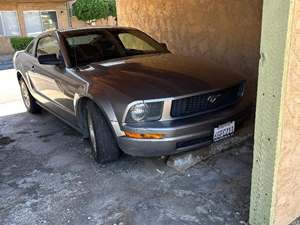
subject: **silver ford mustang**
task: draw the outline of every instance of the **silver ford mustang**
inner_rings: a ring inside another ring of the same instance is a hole
[[[118,159],[122,151],[134,156],[155,156],[168,155],[195,149],[234,135],[237,128],[248,116],[251,109],[245,78],[216,65],[188,57],[181,57],[170,53],[165,44],[159,43],[144,33],[133,28],[94,28],[60,31],[45,32],[33,40],[25,50],[15,53],[14,62],[25,106],[32,113],[39,113],[43,107],[82,133],[85,138],[90,138],[92,154],[97,162],[104,163]]]

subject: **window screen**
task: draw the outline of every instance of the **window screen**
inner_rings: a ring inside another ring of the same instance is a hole
[[[43,30],[44,31],[54,30],[58,28],[57,23],[57,16],[55,11],[44,11],[40,13],[41,19]]]
[[[7,36],[19,36],[20,34],[19,24],[18,22],[17,13],[13,11],[0,11],[0,35]]]
[[[4,36],[3,22],[2,22],[2,18],[0,14],[0,36]],[[1,13],[0,13],[1,14]]]
[[[26,31],[28,36],[36,36],[42,32],[42,26],[40,18],[40,16],[39,12],[35,11],[31,11],[33,12],[24,12],[24,16]]]
[[[45,31],[53,30],[58,28],[57,16],[56,11],[25,11],[24,14],[25,23],[26,31],[28,36],[34,36],[34,37]]]

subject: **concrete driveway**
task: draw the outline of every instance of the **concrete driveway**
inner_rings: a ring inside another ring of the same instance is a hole
[[[225,151],[199,163],[190,169],[180,172],[166,165],[166,159],[156,158],[145,159],[123,156],[120,161],[105,166],[94,163],[90,155],[89,144],[82,140],[81,136],[75,131],[45,111],[40,115],[31,115],[25,112],[21,100],[14,70],[0,72],[0,224],[7,225],[26,225],[47,224],[60,225],[64,224],[81,225],[97,224],[150,225],[202,224],[207,225],[244,224],[248,217],[252,155],[252,137],[246,138]],[[224,144],[220,143],[216,148]]]
[[[22,101],[21,95],[19,89],[18,83],[16,79],[16,75],[15,70],[11,69],[12,70],[0,70],[0,116],[10,115],[16,113],[25,112],[25,107]]]

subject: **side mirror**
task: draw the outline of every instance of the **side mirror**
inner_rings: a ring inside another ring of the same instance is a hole
[[[168,47],[166,43],[160,43],[160,44],[164,49],[168,50]]]
[[[48,55],[44,55],[38,56],[38,60],[40,64],[47,65],[59,65],[63,64],[63,61],[60,59],[58,59],[56,54],[46,54]]]

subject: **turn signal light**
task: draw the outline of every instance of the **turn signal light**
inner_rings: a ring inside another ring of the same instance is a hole
[[[139,139],[162,139],[166,136],[163,134],[142,134],[130,132],[125,132],[125,135],[130,138]]]

